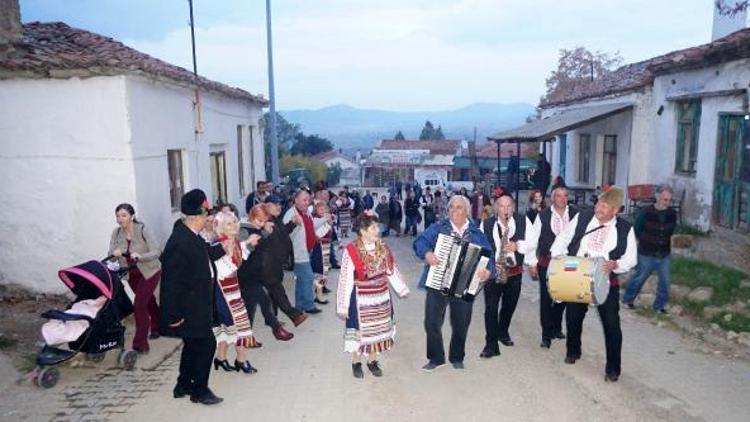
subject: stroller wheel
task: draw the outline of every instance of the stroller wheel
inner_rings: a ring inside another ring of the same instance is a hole
[[[103,361],[105,357],[105,353],[89,353],[91,354],[87,354],[87,359],[95,363],[99,363]]]
[[[131,350],[127,351],[123,350],[118,354],[118,363],[120,367],[128,371],[132,371],[134,369],[137,358],[138,355],[136,351]]]
[[[40,387],[47,389],[54,387],[57,383],[60,377],[60,373],[58,369],[51,367],[47,367],[41,369],[38,374],[34,379],[35,383]]]

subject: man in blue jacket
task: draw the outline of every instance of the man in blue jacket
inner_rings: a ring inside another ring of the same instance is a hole
[[[446,296],[441,292],[427,287],[426,292],[425,317],[424,323],[427,339],[427,355],[428,363],[421,368],[429,373],[443,366],[446,362],[442,334],[442,329],[446,307],[450,304],[450,316],[452,331],[449,353],[449,360],[455,369],[464,369],[463,361],[465,354],[465,344],[472,313],[472,303],[458,298]],[[434,252],[439,234],[450,234],[454,233],[469,242],[480,246],[491,254],[491,246],[484,235],[471,221],[468,217],[470,210],[470,203],[466,197],[459,195],[453,195],[448,204],[448,210],[449,218],[432,225],[418,236],[413,245],[414,252],[418,258],[426,260],[426,265],[419,283],[419,287],[425,287],[426,278],[430,266],[438,265],[440,261]],[[479,270],[479,278],[483,283],[494,274],[494,261],[490,260],[487,267]]]

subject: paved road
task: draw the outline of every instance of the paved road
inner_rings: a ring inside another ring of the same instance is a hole
[[[481,299],[476,302],[467,347],[466,370],[460,371],[447,366],[429,375],[419,369],[424,363],[425,340],[422,328],[424,293],[415,288],[421,267],[411,253],[411,239],[389,239],[403,272],[413,290],[409,298],[395,301],[398,334],[396,347],[381,358],[386,376],[377,380],[367,372],[363,381],[352,378],[349,357],[342,352],[343,323],[336,318],[332,303],[323,307],[326,311],[293,330],[296,336],[290,343],[276,342],[267,327],[257,329],[264,348],[251,352],[251,361],[261,371],[253,376],[212,371],[211,388],[226,401],[218,406],[206,407],[170,398],[175,377],[178,353],[151,369],[127,373],[112,369],[90,375],[85,381],[46,393],[66,408],[52,418],[67,420],[108,417],[113,420],[162,420],[199,421],[235,418],[246,420],[306,421],[341,420],[377,421],[510,420],[601,420],[746,421],[750,412],[750,364],[700,352],[700,345],[667,328],[658,327],[630,311],[622,311],[624,337],[623,373],[619,383],[604,383],[603,337],[595,312],[589,313],[584,330],[584,357],[575,365],[564,365],[564,343],[554,342],[551,351],[539,348],[537,285],[525,279],[521,299],[510,330],[517,346],[502,349],[502,356],[488,360],[479,360],[484,334]],[[449,335],[448,323],[443,333]]]

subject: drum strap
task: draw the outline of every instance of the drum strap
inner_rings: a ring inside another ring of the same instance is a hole
[[[583,237],[604,228],[605,226],[606,225],[601,225],[584,233]]]

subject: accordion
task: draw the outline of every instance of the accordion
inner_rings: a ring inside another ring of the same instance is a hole
[[[440,291],[445,295],[460,298],[467,301],[473,301],[481,286],[478,275],[479,269],[486,268],[491,256],[490,252],[477,245],[453,236],[440,233],[438,237],[434,253],[439,260],[439,265],[430,266],[426,281],[426,287]]]

